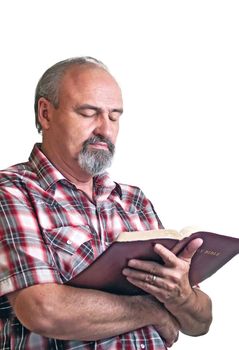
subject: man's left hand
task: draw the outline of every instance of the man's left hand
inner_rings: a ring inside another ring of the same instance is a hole
[[[187,245],[179,256],[176,255],[160,244],[156,244],[154,248],[155,252],[163,259],[164,265],[151,261],[144,261],[135,259],[129,260],[128,267],[123,270],[123,274],[127,277],[128,281],[150,294],[166,305],[181,305],[187,300],[193,291],[190,285],[189,278],[189,272],[191,260],[198,248],[202,245],[203,241],[199,238],[193,240]]]

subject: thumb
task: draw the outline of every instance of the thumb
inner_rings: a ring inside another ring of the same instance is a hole
[[[201,245],[203,244],[203,240],[200,238],[196,238],[188,243],[188,244],[178,256],[181,259],[185,261],[190,263],[193,256]]]

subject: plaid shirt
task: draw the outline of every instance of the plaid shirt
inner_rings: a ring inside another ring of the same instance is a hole
[[[7,300],[6,295],[11,292],[36,284],[45,283],[64,283],[75,276],[84,269],[113,242],[118,234],[123,231],[132,231],[154,229],[162,227],[152,205],[139,188],[112,182],[107,174],[100,175],[94,178],[93,194],[94,202],[90,201],[88,197],[65,178],[49,161],[39,149],[39,145],[35,145],[28,162],[11,167],[0,173],[0,350],[22,350],[68,349],[127,350],[140,349],[161,350],[165,349],[163,342],[153,326],[147,327],[118,336],[97,341],[85,342],[74,340],[65,341],[54,339],[49,339],[29,331],[19,322]]]

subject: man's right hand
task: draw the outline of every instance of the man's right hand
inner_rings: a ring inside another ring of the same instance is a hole
[[[171,321],[167,323],[164,327],[155,325],[155,327],[158,332],[163,339],[167,347],[171,347],[178,339],[179,335],[179,325],[177,321],[175,321],[175,323]]]
[[[174,316],[170,313],[167,310],[163,305],[164,304],[159,303],[156,299],[149,295],[147,295],[143,297],[146,298],[148,302],[152,304],[153,309],[153,313],[156,317],[156,318],[153,324],[155,328],[158,332],[161,337],[164,341],[166,346],[170,347],[178,340],[179,334],[180,326],[178,322]]]

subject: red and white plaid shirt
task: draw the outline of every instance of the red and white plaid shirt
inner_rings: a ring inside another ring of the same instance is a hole
[[[39,145],[35,145],[28,162],[16,165],[0,173],[0,350],[27,350],[66,349],[129,350],[137,349],[160,350],[166,349],[161,338],[153,326],[147,327],[111,338],[97,341],[85,342],[74,340],[65,341],[54,339],[49,339],[29,331],[19,322],[7,300],[6,295],[11,292],[37,284],[44,283],[64,283],[72,278],[85,268],[114,241],[118,234],[123,231],[134,231],[154,229],[162,227],[152,205],[139,188],[131,186],[114,183],[106,173],[94,178],[94,203],[81,191],[80,191],[55,168],[40,150]]]

